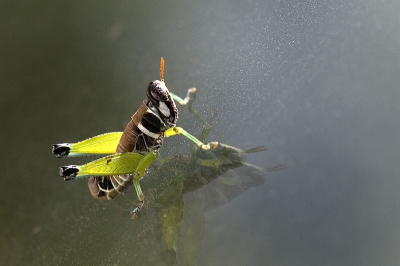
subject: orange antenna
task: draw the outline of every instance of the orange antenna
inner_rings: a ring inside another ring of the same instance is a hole
[[[165,58],[161,57],[160,64],[160,81],[164,82],[164,59]]]

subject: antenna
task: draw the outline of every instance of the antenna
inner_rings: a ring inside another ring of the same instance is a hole
[[[164,59],[165,58],[161,57],[160,64],[160,81],[164,82]]]

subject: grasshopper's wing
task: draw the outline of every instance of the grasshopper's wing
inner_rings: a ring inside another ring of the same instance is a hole
[[[93,161],[83,165],[74,165],[64,166],[60,167],[60,176],[67,180],[71,180],[77,178],[82,178],[90,176],[98,176],[121,175],[133,173],[138,170],[138,165],[142,163],[143,155],[136,153],[130,153],[119,153],[110,155]]]
[[[124,132],[112,132],[95,136],[79,142],[73,143],[66,143],[54,144],[52,151],[55,156],[59,158],[64,157],[84,156],[93,155],[106,155],[115,153],[116,148],[123,133]]]

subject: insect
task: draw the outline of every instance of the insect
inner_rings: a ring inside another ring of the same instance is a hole
[[[123,132],[113,132],[99,135],[76,143],[69,143],[53,144],[52,153],[59,158],[68,156],[109,155],[83,165],[70,165],[60,167],[60,175],[66,181],[81,178],[90,177],[89,184],[92,195],[97,199],[112,199],[123,192],[133,183],[140,203],[132,212],[132,218],[136,218],[138,212],[144,204],[144,195],[141,189],[139,181],[144,175],[147,168],[158,155],[163,142],[163,138],[175,135],[182,134],[204,149],[210,148],[181,128],[176,126],[178,115],[178,110],[173,99],[164,82],[164,58],[160,60],[160,80],[155,80],[149,83],[146,93],[146,98],[134,114]]]

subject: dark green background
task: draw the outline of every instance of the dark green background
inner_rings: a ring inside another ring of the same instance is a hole
[[[159,57],[166,59],[166,83],[170,90],[183,96],[188,88],[194,86],[199,90],[195,108],[208,120],[215,113],[211,138],[243,148],[266,145],[269,151],[247,157],[249,162],[266,167],[286,162],[290,169],[270,174],[265,185],[248,191],[224,206],[205,214],[205,232],[198,259],[199,265],[397,265],[400,260],[399,132],[400,70],[400,22],[398,1],[283,1],[176,1],[1,1],[0,6],[0,146],[1,150],[0,265],[155,265],[148,261],[161,256],[154,250],[147,250],[140,257],[135,253],[139,244],[151,238],[152,219],[132,222],[117,216],[115,203],[94,201],[88,192],[85,181],[63,182],[58,176],[57,166],[87,161],[80,159],[57,160],[51,153],[52,143],[77,141],[103,132],[120,131],[144,98],[147,82],[158,78]],[[182,138],[167,139],[161,153],[165,156],[190,149],[190,143]],[[201,132],[201,126],[182,108],[179,124],[195,134]]]

